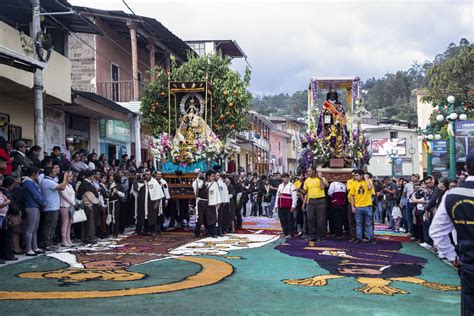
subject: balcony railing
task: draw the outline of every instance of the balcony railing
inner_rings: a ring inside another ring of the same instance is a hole
[[[122,102],[139,101],[134,99],[133,83],[132,79],[127,81],[103,81],[97,82],[97,94],[98,94],[115,102]],[[139,98],[143,90],[143,84],[139,82]]]

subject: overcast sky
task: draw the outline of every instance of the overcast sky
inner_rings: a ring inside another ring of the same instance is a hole
[[[229,39],[236,40],[247,56],[252,68],[251,92],[259,94],[276,94],[282,92],[292,93],[306,88],[311,77],[334,76],[358,76],[365,80],[372,77],[382,77],[385,73],[408,69],[414,61],[432,60],[438,53],[442,53],[451,41],[457,44],[462,37],[472,42],[474,30],[474,13],[472,0],[410,0],[402,1],[386,0],[360,1],[356,0],[296,1],[190,1],[126,0],[136,14],[155,18],[183,40],[198,39]],[[129,12],[121,0],[69,0],[70,4]],[[234,68],[241,71],[245,63],[241,60],[234,60]]]

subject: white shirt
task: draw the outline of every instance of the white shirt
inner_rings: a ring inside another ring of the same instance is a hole
[[[223,178],[219,178],[218,182],[217,180],[217,185],[219,186],[219,190],[221,197],[222,204],[223,203],[229,203],[230,201],[228,189],[227,185],[226,185],[222,179]]]
[[[450,233],[454,230],[454,226],[451,219],[448,214],[446,209],[445,202],[446,197],[451,190],[449,190],[443,197],[439,206],[436,212],[429,230],[429,236],[433,239],[434,245],[437,248],[440,255],[446,257],[450,261],[454,261],[457,255],[449,237],[449,233]],[[465,181],[474,181],[474,176],[468,176]],[[456,188],[452,189],[455,190]]]
[[[406,196],[407,198],[411,196],[414,190],[413,182],[410,182],[406,184],[404,188],[403,193],[406,193]]]
[[[337,182],[331,182],[331,183],[328,190],[328,195],[331,196],[332,196],[333,193],[338,192],[346,192],[346,185],[343,183],[339,182],[335,181]]]
[[[74,189],[71,184],[67,184],[66,188],[62,191],[59,191],[60,197],[60,207],[68,208],[75,205],[75,193]]]
[[[206,182],[206,184],[204,184],[208,186],[208,205],[211,206],[215,206],[222,203],[221,195],[220,192],[218,184],[216,182],[212,182],[210,183]]]
[[[295,186],[291,183],[289,181],[287,185],[286,185],[283,183],[280,184],[277,190],[276,197],[277,202],[280,195],[284,193],[287,194],[291,194],[292,198],[292,208],[296,208],[297,202],[297,195]],[[277,204],[276,202],[276,206],[277,208]]]
[[[164,193],[165,197],[165,199],[169,200],[170,198],[169,188],[167,182],[167,181],[162,178],[158,181]]]

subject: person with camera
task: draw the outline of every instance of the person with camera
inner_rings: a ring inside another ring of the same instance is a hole
[[[53,245],[53,238],[56,226],[58,222],[60,207],[60,198],[59,191],[65,190],[67,185],[71,179],[69,177],[69,172],[65,172],[62,183],[58,183],[56,179],[60,170],[60,168],[49,167],[44,170],[44,177],[41,183],[40,182],[41,191],[46,200],[46,205],[41,211],[41,216],[39,229],[40,237],[40,241],[44,250],[49,250]]]

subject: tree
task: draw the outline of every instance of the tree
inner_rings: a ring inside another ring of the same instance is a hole
[[[473,96],[472,91],[474,84],[474,45],[463,38],[457,47],[454,43],[451,43],[443,54],[439,54],[435,59],[432,66],[427,70],[426,81],[429,94],[424,99],[432,103],[435,109],[430,118],[430,122],[434,132],[440,133],[445,136],[448,135],[443,132],[446,128],[445,122],[438,122],[435,117],[441,114],[445,119],[450,113],[450,111],[456,112],[458,115],[462,113],[466,114],[468,119],[474,119]],[[452,109],[447,105],[447,96],[455,95],[455,102]]]
[[[437,56],[432,66],[428,69],[426,81],[429,95],[426,99],[435,103],[440,102],[445,102],[447,95],[453,95],[462,102],[466,102],[472,104],[472,93],[470,96],[469,91],[473,88],[474,82],[474,45],[469,43],[466,39],[462,38],[458,47],[452,42],[445,52]]]
[[[224,142],[230,133],[242,131],[248,129],[248,122],[245,114],[249,109],[252,96],[248,90],[250,82],[250,71],[247,67],[243,79],[238,72],[230,70],[230,59],[221,57],[215,54],[197,57],[189,55],[187,62],[179,66],[172,59],[171,81],[209,81],[213,86],[213,105],[212,126],[215,133]],[[143,117],[142,121],[144,126],[151,134],[155,136],[168,131],[168,124],[175,125],[179,117],[175,117],[174,113],[168,113],[168,76],[162,69],[156,68],[152,74],[155,80],[149,81],[144,90],[141,109]]]

